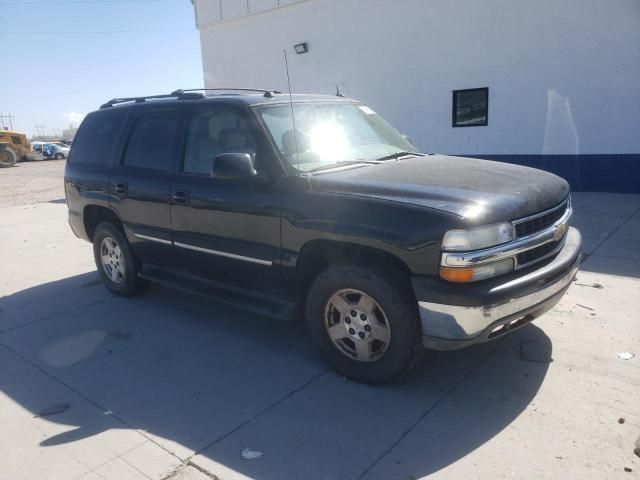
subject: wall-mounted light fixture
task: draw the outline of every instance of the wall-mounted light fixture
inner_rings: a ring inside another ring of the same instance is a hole
[[[308,51],[308,45],[306,42],[302,42],[304,43],[301,43],[294,45],[294,49],[297,54],[301,54],[309,52]]]

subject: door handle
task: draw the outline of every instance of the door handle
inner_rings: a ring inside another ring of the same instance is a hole
[[[184,191],[177,191],[173,193],[172,198],[174,203],[179,204],[185,204],[189,203],[190,199],[190,195],[188,192]]]
[[[118,183],[114,185],[114,190],[116,194],[123,195],[127,193],[128,189],[127,184],[125,183]]]

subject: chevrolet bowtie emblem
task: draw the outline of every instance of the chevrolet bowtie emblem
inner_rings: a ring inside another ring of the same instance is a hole
[[[567,225],[565,224],[561,224],[556,227],[555,233],[554,231],[554,241],[559,241],[564,235],[567,229]]]

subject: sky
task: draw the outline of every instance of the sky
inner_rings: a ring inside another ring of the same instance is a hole
[[[25,132],[30,136],[36,133],[36,125],[42,125],[47,134],[55,134],[73,123],[76,127],[86,113],[96,109],[110,98],[168,93],[179,88],[197,88],[203,86],[201,51],[198,32],[195,27],[194,9],[190,0],[0,0],[0,40],[2,47],[0,70],[0,114],[13,114],[13,129]]]

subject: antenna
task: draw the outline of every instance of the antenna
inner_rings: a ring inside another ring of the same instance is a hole
[[[335,95],[338,97],[344,97],[344,96],[340,91],[339,86],[340,85],[336,84],[336,91]]]
[[[292,96],[291,84],[288,65],[287,52],[285,48],[283,51],[284,55],[285,67],[287,77],[289,97],[289,102],[291,111],[294,139],[296,150],[296,159],[299,168],[299,156],[300,154],[298,146],[298,139],[293,105]]]

